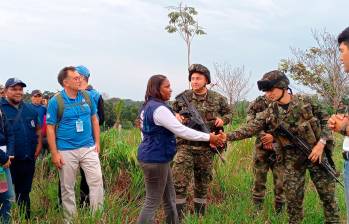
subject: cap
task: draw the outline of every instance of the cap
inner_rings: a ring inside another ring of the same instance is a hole
[[[6,81],[5,86],[5,88],[12,87],[18,85],[23,86],[21,87],[26,87],[26,84],[24,82],[17,78],[10,78]]]
[[[76,67],[75,66],[76,71],[81,75],[86,77],[87,78],[91,77],[90,76],[90,72],[85,66],[81,65],[80,65]]]
[[[35,96],[38,95],[42,96],[43,95],[41,91],[39,90],[34,90],[31,92],[31,96]]]

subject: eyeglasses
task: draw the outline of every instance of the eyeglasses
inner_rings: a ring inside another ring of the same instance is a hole
[[[80,76],[76,76],[78,77],[71,78],[73,81],[78,82],[76,81],[81,81],[82,77]]]

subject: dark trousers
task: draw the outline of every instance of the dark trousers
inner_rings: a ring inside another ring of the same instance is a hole
[[[80,188],[80,207],[89,206],[90,202],[89,201],[89,188],[86,179],[85,174],[82,168],[80,168],[81,179]],[[61,194],[60,181],[58,183],[58,187],[59,191],[58,194],[59,200],[59,204],[62,204]]]
[[[144,179],[146,190],[146,195],[144,204],[141,212],[138,218],[137,223],[141,224],[145,223],[150,224],[154,223],[154,217],[156,210],[160,205],[161,201],[163,201],[165,211],[166,219],[166,224],[175,224],[179,223],[175,200],[175,191],[172,179],[172,174],[171,170],[170,163],[141,163],[140,164],[144,174]]]
[[[10,169],[15,191],[16,201],[22,212],[23,210],[26,219],[30,219],[30,199],[29,194],[31,191],[32,185],[35,169],[35,160],[18,160],[14,159],[11,164]]]

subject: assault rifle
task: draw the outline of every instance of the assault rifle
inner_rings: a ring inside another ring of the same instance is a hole
[[[312,151],[312,147],[305,141],[291,132],[281,124],[275,129],[276,133],[277,133],[284,137],[285,137],[291,142],[298,148],[299,148],[302,153],[308,158]],[[343,183],[339,180],[337,176],[337,172],[335,170],[329,163],[328,159],[325,155],[319,164],[325,171],[329,174],[344,188],[344,187]]]
[[[189,118],[189,122],[186,125],[187,127],[204,132],[209,134],[210,132],[210,130],[208,129],[201,116],[195,107],[190,103],[185,95],[186,94],[180,94],[180,95],[176,97],[176,100],[184,102],[187,107],[187,110],[180,113],[180,115],[184,116]],[[226,162],[224,158],[221,154],[217,148],[212,148],[218,155],[222,162],[224,163]]]

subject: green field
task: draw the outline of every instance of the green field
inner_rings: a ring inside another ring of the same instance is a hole
[[[268,186],[266,199],[263,211],[256,215],[251,198],[251,192],[253,180],[252,169],[252,159],[254,139],[249,139],[230,144],[228,150],[223,154],[228,163],[222,164],[217,157],[214,164],[214,179],[209,190],[209,203],[207,214],[199,219],[191,214],[186,215],[184,223],[283,223],[287,223],[287,218],[285,213],[278,216],[273,213],[273,192],[271,175],[268,176]],[[103,133],[101,137],[101,145],[102,149],[101,160],[103,170],[106,194],[104,210],[100,213],[91,215],[88,209],[81,209],[74,223],[134,223],[139,213],[144,197],[143,177],[136,160],[137,148],[140,141],[140,134],[137,129],[117,131],[111,130]],[[38,160],[31,198],[32,204],[32,218],[30,223],[62,223],[62,212],[58,204],[57,193],[57,184],[58,176],[56,171],[50,163],[50,157]],[[323,223],[323,214],[321,205],[315,189],[308,176],[306,184],[305,209],[305,216],[304,223]],[[342,138],[338,136],[337,145],[335,153],[335,159],[338,169],[342,171],[343,163],[340,147]],[[345,212],[344,191],[338,185],[337,194],[343,222],[345,221]],[[15,223],[25,223],[15,207],[13,213]],[[163,213],[160,209],[157,215],[158,224],[163,222]],[[192,212],[192,203],[190,203],[190,208]]]

